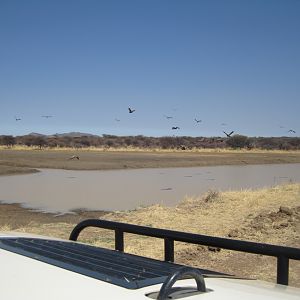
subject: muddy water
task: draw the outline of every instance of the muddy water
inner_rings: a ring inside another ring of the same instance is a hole
[[[80,208],[92,210],[127,210],[158,203],[170,206],[175,205],[186,196],[198,196],[209,190],[218,190],[222,191],[249,188],[260,188],[288,182],[300,182],[300,164],[281,164],[277,165],[216,166],[212,167],[180,168],[124,170],[102,171],[77,171],[44,169],[38,173],[26,175],[0,176],[0,201],[7,203],[21,203],[25,207],[48,212],[63,213]]]

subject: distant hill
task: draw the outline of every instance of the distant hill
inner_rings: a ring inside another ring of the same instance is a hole
[[[97,135],[87,133],[75,132],[69,132],[67,133],[60,133],[62,134],[57,133],[51,136],[62,137],[85,137],[83,136],[90,137],[100,137]]]
[[[28,134],[28,136],[43,137],[69,137],[73,138],[78,137],[99,137],[98,135],[90,134],[91,133],[74,132],[62,133],[58,133],[47,135],[34,132],[32,132]]]
[[[32,133],[27,134],[31,136],[42,137],[46,137],[47,135],[42,134],[34,132],[30,132]]]

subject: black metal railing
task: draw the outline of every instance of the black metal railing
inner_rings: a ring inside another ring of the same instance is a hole
[[[111,221],[96,219],[88,219],[77,224],[71,233],[69,239],[75,241],[76,241],[81,231],[87,227],[95,227],[113,230],[115,231],[115,250],[124,252],[124,233],[129,233],[164,239],[164,257],[165,261],[174,262],[174,241],[203,245],[237,251],[276,257],[277,259],[277,283],[285,285],[288,285],[289,269],[289,259],[300,260],[300,249],[275,245],[230,239],[197,234],[188,233],[170,230],[135,225]]]

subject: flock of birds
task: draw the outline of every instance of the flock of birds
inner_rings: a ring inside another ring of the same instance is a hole
[[[224,131],[223,132],[227,137],[231,137],[234,132],[235,131],[232,131],[228,133]],[[132,107],[128,107],[128,110],[131,115],[133,113],[137,110],[130,108]],[[172,126],[171,129],[174,130],[178,130],[181,128],[178,126]],[[196,123],[200,123],[203,121],[200,119],[194,118],[194,120]],[[291,129],[286,132],[291,133],[295,134],[296,132],[295,130]],[[173,117],[168,115],[164,115],[165,118],[168,119],[173,119]],[[227,125],[226,123],[222,123],[221,126],[225,126]],[[116,118],[116,119],[114,120],[119,121],[121,120]],[[280,126],[280,128],[285,128],[282,126]]]
[[[129,114],[133,114],[137,110],[130,107],[128,107],[128,112]],[[231,137],[234,132],[235,131],[232,131],[228,133],[225,131],[222,132],[227,136],[225,137]],[[40,117],[47,119],[54,117],[51,115],[43,115]],[[202,122],[202,120],[197,118],[194,118],[194,121],[198,124]],[[174,118],[173,117],[173,116],[168,115],[164,115],[165,118],[169,120]],[[296,132],[295,130],[291,129],[290,129],[286,132],[293,134],[297,133]],[[174,130],[178,130],[181,128],[178,126],[172,126],[171,129]],[[15,116],[15,121],[20,121],[23,120],[19,117]],[[122,121],[118,118],[115,118],[116,123]],[[226,123],[222,123],[221,126],[225,126],[227,125]],[[284,126],[280,126],[280,128],[284,128]]]
[[[230,132],[223,131],[223,132],[228,138],[232,136],[234,132],[233,130]],[[72,156],[67,159],[69,160],[78,160],[80,159],[78,155],[72,155]],[[130,107],[128,107],[128,112],[129,114],[133,114],[137,110]],[[47,119],[54,117],[51,115],[43,115],[40,117]],[[291,129],[290,129],[286,132],[293,134],[297,133],[296,132],[295,130]],[[164,116],[167,120],[173,119],[173,116],[165,115]],[[200,119],[194,118],[194,120],[197,124],[202,122],[202,120]],[[181,128],[178,126],[172,126],[171,129],[174,130],[178,130]],[[23,120],[19,117],[15,116],[15,121],[17,122]],[[119,122],[122,121],[118,118],[115,118],[115,121]],[[225,123],[220,124],[223,126],[227,126],[227,124]],[[284,126],[280,126],[280,128],[284,128]]]
[[[137,110],[130,108],[132,107],[128,107],[129,114],[130,113],[132,113],[136,111]],[[178,130],[181,128],[178,126],[172,126],[171,129],[174,130]],[[196,123],[200,123],[203,121],[200,119],[194,118],[194,120]],[[165,118],[168,119],[173,119],[173,117],[168,115],[164,115]],[[116,121],[120,121],[119,119],[115,119]]]

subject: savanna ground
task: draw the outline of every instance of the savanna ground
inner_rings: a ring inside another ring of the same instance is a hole
[[[98,218],[148,226],[216,236],[290,246],[300,248],[300,183],[293,183],[264,189],[256,190],[230,191],[221,193],[210,191],[201,197],[184,199],[175,207],[167,207],[156,205],[131,211],[107,212],[78,211],[74,214],[58,216],[36,212],[24,209],[17,205],[0,204],[0,231],[7,231],[11,230],[63,238],[68,238],[71,231],[78,222],[87,218]],[[288,163],[300,163],[300,152],[267,151],[216,151],[182,152],[171,151],[157,152],[133,151],[109,151],[47,150],[23,150],[1,149],[0,154],[0,174],[10,174],[22,172],[29,172],[37,168],[94,169],[103,169],[157,167],[205,166],[209,165],[234,164]],[[262,256],[199,246],[176,242],[175,247],[175,262],[242,276],[261,279],[275,282],[276,272],[276,259]],[[125,239],[126,252],[162,259],[163,255],[163,241],[158,239],[126,234]],[[113,248],[114,244],[113,231],[89,228],[82,232],[78,240],[88,243],[105,247]],[[300,261],[290,261],[290,284],[294,286],[300,286]],[[72,161],[68,158],[75,154],[81,158]]]

